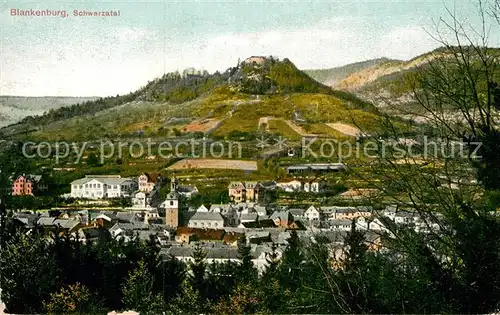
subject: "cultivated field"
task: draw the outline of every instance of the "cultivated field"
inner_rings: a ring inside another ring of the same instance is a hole
[[[204,119],[202,120],[197,120],[190,123],[184,127],[183,126],[182,131],[187,132],[201,132],[208,133],[212,131],[218,127],[221,121],[216,119]]]
[[[258,169],[256,161],[234,160],[212,159],[186,159],[179,161],[167,168],[170,170],[200,169],[230,169],[234,170],[255,171]]]

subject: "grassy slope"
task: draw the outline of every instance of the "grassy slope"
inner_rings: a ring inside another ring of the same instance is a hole
[[[319,125],[329,122],[342,122],[359,126],[368,131],[379,131],[379,116],[373,113],[359,109],[353,109],[347,102],[332,95],[305,93],[294,93],[287,95],[262,95],[257,99],[253,99],[248,95],[232,91],[226,87],[220,87],[203,97],[193,101],[178,105],[170,105],[165,103],[155,102],[131,103],[97,113],[92,118],[78,117],[52,123],[43,127],[43,129],[30,135],[30,139],[47,140],[57,140],[64,139],[68,140],[99,139],[103,137],[115,137],[128,135],[139,130],[143,130],[145,136],[154,136],[163,125],[165,121],[172,117],[203,118],[215,118],[223,120],[222,124],[214,133],[219,136],[223,136],[235,130],[249,132],[257,132],[259,118],[268,116],[290,120],[295,109],[299,111],[301,115],[315,130],[322,129]]]
[[[363,129],[370,131],[379,131],[380,124],[378,115],[363,110],[350,108],[346,102],[334,96],[322,94],[295,93],[288,96],[280,95],[266,96],[262,96],[259,103],[251,104],[242,104],[236,107],[235,111],[232,117],[226,119],[218,130],[214,131],[216,135],[225,135],[235,130],[249,132],[257,132],[259,118],[264,117],[274,117],[278,118],[291,119],[294,109],[298,110],[303,118],[312,126],[319,125],[328,122],[342,122],[359,126]],[[288,130],[283,132],[289,134]]]

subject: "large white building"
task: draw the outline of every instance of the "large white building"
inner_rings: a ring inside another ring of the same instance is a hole
[[[76,198],[100,199],[109,198],[130,197],[133,192],[137,189],[137,182],[130,178],[123,178],[119,175],[86,175],[85,177],[71,182],[71,191],[70,196]]]

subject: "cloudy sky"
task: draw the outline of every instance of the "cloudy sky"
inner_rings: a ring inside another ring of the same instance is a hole
[[[290,58],[301,69],[334,67],[358,61],[381,57],[409,59],[439,46],[428,33],[435,33],[434,23],[446,14],[445,7],[455,11],[462,17],[478,10],[472,0],[401,1],[340,0],[334,1],[169,1],[101,1],[93,0],[60,2],[47,0],[7,2],[0,4],[0,95],[49,96],[106,96],[126,93],[136,89],[163,73],[193,67],[210,71],[223,70],[236,64],[238,58],[243,59],[252,55],[271,55]],[[28,10],[35,9],[66,10],[68,17],[42,17],[12,16],[12,9]],[[120,17],[73,17],[73,10],[99,11],[120,10]],[[472,24],[478,21],[468,18]]]

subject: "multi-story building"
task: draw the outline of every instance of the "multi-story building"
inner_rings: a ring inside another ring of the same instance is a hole
[[[228,187],[228,191],[231,201],[236,203],[241,202],[258,202],[262,188],[259,182],[231,182]]]
[[[123,178],[119,175],[86,175],[85,178],[79,179],[71,182],[71,191],[70,196],[76,198],[100,199],[111,198],[130,197],[133,192],[137,189],[137,182],[130,178]]]
[[[35,192],[40,191],[45,191],[49,188],[47,186],[43,181],[41,175],[26,175],[24,174],[19,176],[13,181],[12,188],[12,195],[16,196],[25,195],[34,195]]]
[[[146,192],[150,192],[154,190],[155,186],[160,187],[163,181],[163,176],[159,173],[142,173],[138,178],[138,189],[141,191]]]

